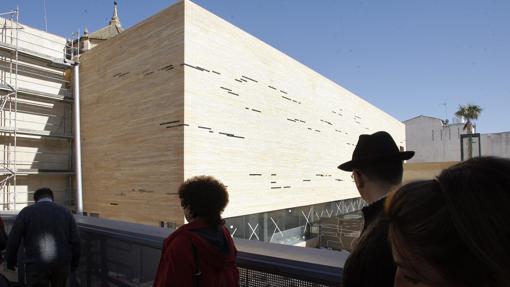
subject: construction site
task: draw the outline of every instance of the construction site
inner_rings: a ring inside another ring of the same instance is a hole
[[[2,210],[18,211],[32,202],[32,192],[43,186],[54,189],[56,201],[78,212],[100,217],[160,226],[182,225],[184,219],[177,193],[178,186],[187,178],[203,174],[215,176],[228,186],[231,200],[224,213],[232,231],[237,230],[246,237],[269,241],[284,231],[299,227],[302,233],[312,221],[360,209],[362,203],[349,174],[337,171],[337,164],[350,158],[359,135],[384,130],[392,134],[401,149],[405,148],[405,128],[402,123],[354,94],[258,39],[189,1],[181,1],[124,31],[121,26],[116,2],[111,20],[103,29],[90,33],[86,30],[68,39],[23,25],[16,10],[1,14],[0,33],[0,137],[2,142],[1,173]]]
[[[73,133],[72,123],[73,97],[71,78],[72,61],[68,61],[71,57],[72,50],[65,38],[43,32],[20,24],[18,10],[2,14],[0,36],[0,139],[2,144],[1,163],[1,176],[0,186],[2,193],[1,202],[4,210],[18,210],[32,202],[33,189],[42,186],[48,186],[54,190],[57,201],[68,206],[74,205],[72,192],[74,184],[73,151],[72,145]]]

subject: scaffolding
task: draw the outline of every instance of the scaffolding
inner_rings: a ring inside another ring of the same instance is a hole
[[[28,199],[22,202],[17,197],[20,191],[16,191],[17,183],[17,176],[22,175],[47,174],[52,175],[58,174],[67,176],[66,188],[69,192],[72,188],[72,134],[72,124],[66,124],[68,115],[72,113],[72,105],[64,105],[63,120],[63,129],[59,126],[59,134],[51,130],[31,128],[41,123],[31,121],[29,117],[19,115],[19,105],[30,106],[34,109],[43,109],[54,106],[53,102],[72,103],[71,79],[65,75],[69,72],[74,59],[79,53],[79,47],[74,46],[75,41],[67,40],[65,44],[57,41],[49,37],[45,38],[35,32],[26,31],[19,21],[19,9],[0,14],[0,69],[0,136],[6,139],[3,145],[3,155],[0,165],[0,188],[3,210],[16,210],[19,204],[29,204]],[[31,153],[33,158],[40,153],[39,148],[34,152],[18,150],[18,136],[31,139],[38,138],[43,139],[47,138],[66,141],[66,148],[65,153],[55,153],[56,158],[67,156],[68,161],[67,168],[22,168],[34,162],[20,160],[20,155]],[[38,114],[40,116],[55,117],[50,111]],[[72,202],[67,197],[65,201]]]
[[[20,28],[19,23],[19,9],[0,14],[0,16],[8,16],[9,20],[6,19],[2,29],[2,42],[12,47],[4,61],[9,65],[9,77],[4,73],[0,83],[7,88],[7,93],[2,96],[0,105],[1,123],[2,126],[14,126],[12,145],[10,141],[7,146],[7,150],[4,149],[4,154],[2,164],[2,174],[3,178],[0,182],[0,188],[3,192],[3,209],[10,210],[11,193],[14,210],[16,206],[16,174],[17,170],[16,161],[17,133],[17,108],[18,84],[17,80],[18,76],[18,32]],[[7,21],[10,21],[10,25],[7,25]],[[14,102],[12,100],[14,96]]]

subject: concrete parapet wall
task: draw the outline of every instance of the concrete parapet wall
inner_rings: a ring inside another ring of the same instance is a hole
[[[461,135],[466,134],[463,123],[458,123],[446,125],[439,119],[426,116],[419,116],[404,122],[406,126],[406,141],[408,149],[416,151],[416,155],[408,161],[411,163],[418,162],[440,162],[457,161],[461,160],[461,154],[460,139]],[[494,156],[510,158],[510,132],[504,132],[500,133],[489,133],[480,135],[481,151],[481,156]]]
[[[417,180],[429,180],[440,174],[442,170],[447,168],[459,162],[455,161],[448,162],[436,162],[416,163],[412,163],[408,162],[404,163],[404,168],[403,181],[404,183]]]
[[[496,156],[501,157],[510,158],[510,132],[504,132],[502,133],[495,133],[481,134],[481,156]]]

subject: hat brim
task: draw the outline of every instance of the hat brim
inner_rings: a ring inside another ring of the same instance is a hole
[[[414,151],[405,151],[403,152],[394,153],[388,154],[384,154],[376,156],[362,158],[354,160],[348,161],[338,166],[338,169],[345,171],[353,171],[353,169],[365,166],[369,164],[379,163],[383,163],[383,161],[392,160],[407,160],[413,157],[415,153]]]

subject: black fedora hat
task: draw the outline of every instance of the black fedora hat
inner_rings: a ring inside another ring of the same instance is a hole
[[[380,131],[370,135],[364,134],[359,136],[358,142],[352,154],[352,160],[339,165],[338,168],[345,171],[353,171],[354,168],[361,167],[371,164],[378,163],[384,163],[385,161],[400,160],[407,160],[413,157],[415,153],[414,151],[400,151],[390,134],[384,131]]]

